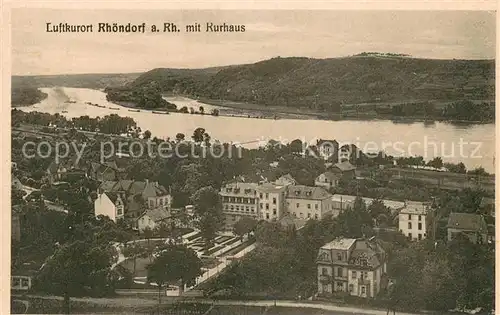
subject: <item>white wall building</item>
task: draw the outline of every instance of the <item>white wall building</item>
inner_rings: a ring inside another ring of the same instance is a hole
[[[413,240],[420,240],[424,239],[428,236],[429,230],[431,227],[431,217],[429,211],[429,205],[423,202],[407,201],[404,208],[399,212],[399,229],[408,239]]]
[[[94,202],[95,216],[97,217],[100,215],[108,216],[112,221],[117,222],[117,220],[124,217],[124,203],[121,195],[113,192],[105,192],[100,194],[99,194],[97,198]]]

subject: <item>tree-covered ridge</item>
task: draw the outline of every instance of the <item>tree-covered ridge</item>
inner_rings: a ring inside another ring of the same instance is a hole
[[[304,108],[331,113],[345,113],[344,106],[367,103],[382,113],[388,110],[390,115],[407,117],[411,116],[452,119],[456,119],[456,115],[440,108],[442,102],[466,100],[490,101],[494,99],[494,85],[495,79],[494,60],[442,60],[420,59],[388,55],[384,57],[367,54],[344,58],[318,59],[292,57],[288,58],[274,58],[251,64],[204,70],[155,69],[145,73],[126,87],[135,90],[154,81],[162,92],[169,92],[217,100],[221,99],[269,106],[277,106],[293,108]],[[494,116],[494,106],[482,106],[487,109],[485,115],[489,118]],[[392,106],[398,103],[406,105],[401,108]],[[475,120],[484,121],[482,116]],[[361,111],[367,111],[363,104]]]
[[[140,108],[151,109],[160,109],[158,108],[173,110],[177,109],[176,105],[168,102],[162,98],[161,91],[156,81],[154,81],[148,83],[148,84],[134,89],[124,88],[106,89],[107,94],[106,99],[111,102],[124,102],[129,103]]]
[[[48,96],[47,94],[43,92],[36,88],[24,87],[13,87],[11,90],[11,106],[28,105],[32,105],[40,102]]]

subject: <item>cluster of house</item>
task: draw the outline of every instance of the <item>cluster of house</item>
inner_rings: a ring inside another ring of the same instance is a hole
[[[135,227],[142,231],[148,228],[152,230],[169,220],[171,216],[171,210],[172,198],[168,190],[157,182],[128,180],[123,179],[116,181],[103,181],[98,188],[96,200],[94,202],[94,209],[96,218],[101,215],[106,216],[115,222],[120,219],[127,219],[135,223]]]
[[[243,217],[247,216],[260,220],[279,220],[287,216],[299,219],[321,219],[325,214],[330,213],[338,214],[343,208],[348,206],[348,201],[339,203],[334,201],[330,193],[325,188],[334,187],[342,177],[354,178],[354,167],[348,162],[336,163],[338,164],[316,178],[316,186],[310,186],[298,185],[295,179],[289,174],[283,176],[272,182],[249,183],[238,180],[228,183],[221,188],[220,193],[226,225],[229,227]]]

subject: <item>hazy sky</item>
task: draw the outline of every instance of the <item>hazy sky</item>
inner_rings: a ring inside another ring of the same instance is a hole
[[[367,51],[405,53],[417,57],[447,59],[491,59],[495,57],[495,13],[482,11],[274,11],[172,11],[60,10],[38,9],[14,9],[11,16],[12,28],[12,75],[27,75],[77,73],[118,73],[146,71],[158,67],[191,68],[248,63],[279,56],[301,56],[321,58],[345,56]],[[141,23],[163,25],[164,22],[174,22],[181,26],[197,22],[203,25],[208,22],[246,25],[246,33],[147,33],[142,34],[80,33],[46,33],[46,22],[77,24],[93,24],[96,32],[98,22]]]

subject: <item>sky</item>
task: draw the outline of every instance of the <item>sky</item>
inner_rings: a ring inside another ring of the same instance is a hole
[[[144,72],[158,67],[171,68],[199,68],[235,64],[250,63],[274,57],[298,56],[316,58],[329,58],[349,56],[367,51],[402,53],[415,57],[445,59],[495,59],[495,12],[481,11],[342,11],[270,10],[253,11],[245,10],[142,10],[96,10],[68,9],[62,10],[31,8],[12,10],[11,18],[12,32],[12,75],[46,75],[55,74]],[[93,23],[95,29],[98,22],[146,24],[148,29],[152,24],[161,25],[165,22],[173,22],[183,27],[188,24],[201,23],[203,29],[206,22],[245,25],[245,33],[166,33],[122,34],[100,33],[46,33],[46,22],[54,23],[85,24]]]

